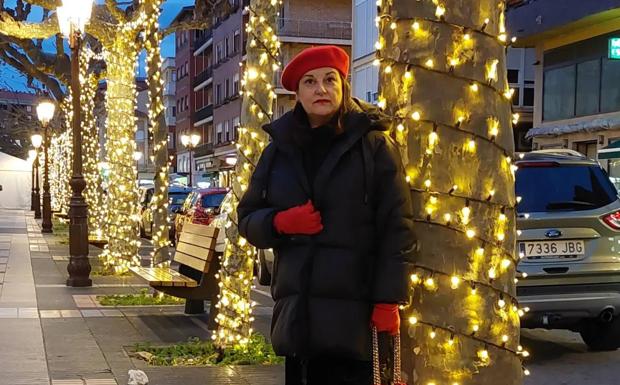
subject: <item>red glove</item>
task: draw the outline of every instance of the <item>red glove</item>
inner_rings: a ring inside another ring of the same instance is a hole
[[[320,212],[316,211],[310,199],[306,204],[288,209],[280,212],[275,215],[273,220],[273,224],[277,232],[281,234],[296,234],[313,235],[323,231],[323,226],[321,222],[321,217]]]
[[[398,305],[394,304],[375,304],[371,318],[372,325],[376,327],[378,332],[388,332],[392,335],[396,335],[400,328],[400,319]]]

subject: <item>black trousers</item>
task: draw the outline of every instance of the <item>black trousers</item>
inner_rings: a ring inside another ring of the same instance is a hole
[[[373,380],[372,373],[372,361],[361,361],[330,357],[320,357],[305,359],[286,357],[285,364],[285,385],[372,385]]]

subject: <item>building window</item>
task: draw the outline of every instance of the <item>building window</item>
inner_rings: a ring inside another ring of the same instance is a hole
[[[512,105],[515,106],[519,106],[520,104],[520,89],[518,88],[514,88],[514,93],[512,97]]]
[[[240,78],[239,73],[235,73],[233,79],[233,95],[231,96],[238,96],[239,94],[239,84]]]
[[[216,87],[216,93],[215,97],[216,101],[216,105],[217,103],[218,105],[222,103],[222,95],[221,84],[217,84]]]
[[[189,66],[188,62],[185,62],[185,66],[184,73],[186,77],[189,73]]]
[[[236,141],[238,138],[238,130],[240,126],[240,119],[239,117],[235,117],[233,120],[232,135],[232,140]]]
[[[596,114],[599,110],[599,96],[600,74],[600,59],[579,63],[577,67],[576,114],[577,116]]]
[[[230,96],[230,80],[228,77],[225,81],[225,97],[227,100]]]
[[[523,89],[523,106],[529,107],[533,107],[534,105],[534,98],[535,90],[536,89],[527,87]]]
[[[611,112],[620,110],[620,87],[618,86],[620,83],[620,63],[618,61],[603,59],[602,72],[601,107],[602,112]]]
[[[218,123],[216,127],[216,144],[218,144],[222,143],[223,135],[222,131],[223,127],[222,123]]]
[[[557,120],[569,118],[574,116],[575,96],[575,66],[571,65],[563,67],[552,69],[545,72],[543,85],[544,89],[543,106],[543,120]]]
[[[226,141],[226,142],[230,142],[231,141],[230,136],[229,122],[227,119],[224,123],[224,130]]]
[[[188,100],[188,96],[185,96],[184,99],[184,110],[188,110],[189,108]]]
[[[174,106],[172,106],[172,116],[175,117],[176,117],[176,107]]]
[[[241,49],[241,40],[240,31],[238,28],[234,33],[234,38],[233,42],[234,46],[233,49],[234,53],[239,53]]]
[[[230,46],[229,37],[226,37],[225,40],[225,57],[229,57],[230,56],[230,52],[229,48]]]
[[[507,72],[508,83],[510,83],[514,84],[519,83],[519,70],[517,69],[508,69]]]
[[[216,63],[220,63],[222,60],[222,43],[221,41],[217,43],[216,48]]]

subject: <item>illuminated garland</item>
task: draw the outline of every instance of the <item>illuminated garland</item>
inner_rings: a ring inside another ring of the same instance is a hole
[[[150,159],[154,162],[156,171],[155,180],[155,191],[150,203],[153,216],[153,228],[152,237],[154,248],[151,260],[152,266],[169,260],[169,252],[168,247],[169,243],[168,202],[169,170],[168,147],[168,130],[165,122],[163,98],[163,88],[164,82],[161,76],[162,63],[160,49],[160,45],[162,38],[158,22],[162,0],[156,0],[147,5],[146,11],[147,17],[145,28],[145,47],[147,54],[147,80],[149,88],[149,98],[148,111],[150,124],[149,129],[153,136],[154,142],[154,156]]]
[[[98,129],[94,112],[95,110],[95,99],[98,86],[98,76],[93,72],[88,70],[91,60],[96,56],[87,44],[83,44],[80,54],[80,79],[82,86],[81,96],[82,116],[83,143],[84,149],[83,153],[84,175],[87,183],[83,194],[88,206],[88,217],[89,239],[95,240],[99,240],[103,239],[105,233],[104,228],[106,209],[103,198],[102,179],[99,169],[100,149],[100,145]]]
[[[272,84],[275,72],[280,64],[278,59],[280,44],[275,30],[277,11],[282,3],[276,0],[258,0],[251,2],[249,22],[245,27],[248,35],[247,50],[247,61],[242,83],[242,93],[243,98],[241,124],[237,146],[238,160],[233,181],[233,193],[222,205],[223,211],[227,213],[225,253],[222,258],[221,269],[218,275],[220,290],[217,321],[220,327],[213,337],[217,346],[246,345],[252,332],[251,323],[254,319],[251,312],[254,303],[250,301],[251,283],[256,249],[238,234],[236,208],[240,198],[247,189],[250,178],[257,162],[268,141],[268,137],[261,127],[272,120],[273,106],[276,96]]]
[[[416,265],[411,272],[413,301],[406,311],[413,348],[414,360],[416,383],[427,385],[504,384],[520,384],[522,380],[521,359],[529,355],[519,344],[519,318],[525,312],[518,307],[515,294],[516,239],[512,124],[519,118],[510,114],[512,92],[508,86],[505,68],[505,49],[508,38],[504,25],[504,3],[496,0],[477,0],[466,11],[458,0],[423,0],[412,3],[407,0],[379,0],[377,23],[380,31],[375,64],[380,66],[381,93],[378,105],[392,117],[391,135],[395,138],[401,151],[414,204],[414,235],[420,245],[415,254]]]
[[[129,267],[141,264],[138,252],[141,243],[138,236],[139,222],[140,218],[138,204],[137,170],[133,156],[136,150],[135,135],[137,128],[137,119],[135,112],[137,96],[135,80],[137,49],[135,38],[137,32],[122,24],[115,33],[113,42],[104,48],[104,55],[107,65],[107,85],[106,98],[107,120],[106,152],[109,168],[109,178],[107,199],[108,215],[107,231],[108,241],[102,256],[106,265],[112,267],[118,272],[127,271]],[[144,20],[142,12],[135,19]]]

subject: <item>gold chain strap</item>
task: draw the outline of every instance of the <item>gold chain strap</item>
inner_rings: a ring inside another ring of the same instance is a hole
[[[377,329],[374,325],[372,328],[372,346],[373,352],[372,350],[373,364],[373,385],[381,385],[380,374],[379,352],[378,337]]]
[[[379,353],[378,335],[376,327],[372,326],[372,342],[373,374],[373,385],[381,385]],[[400,331],[394,337],[394,369],[393,367],[394,375],[394,385],[402,385],[401,372],[401,348]]]

